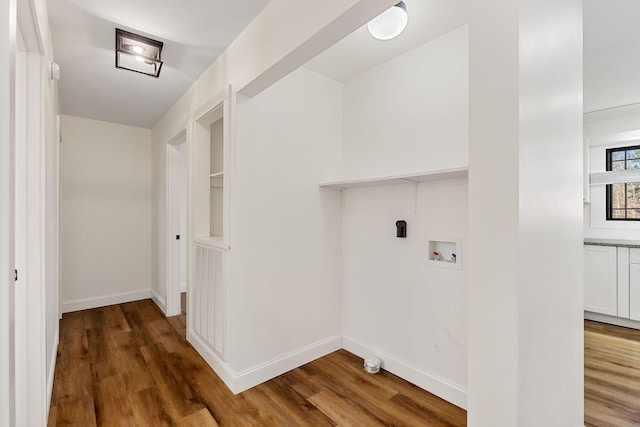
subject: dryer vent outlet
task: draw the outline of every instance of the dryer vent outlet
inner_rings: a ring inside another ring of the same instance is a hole
[[[365,371],[371,374],[374,374],[379,372],[382,364],[382,362],[378,357],[372,356],[364,359],[364,367]]]

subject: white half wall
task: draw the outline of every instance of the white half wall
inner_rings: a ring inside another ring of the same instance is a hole
[[[275,360],[317,342],[341,335],[341,250],[340,193],[320,189],[318,184],[326,177],[338,173],[341,154],[342,102],[341,84],[307,69],[300,68],[252,99],[238,99],[236,115],[235,161],[231,183],[231,249],[228,253],[228,331],[229,343],[228,362],[233,371],[242,372],[268,361]],[[295,367],[282,365],[280,374]]]
[[[151,288],[151,134],[150,130],[62,115],[61,176],[61,296],[64,312],[95,307],[149,297]]]
[[[360,74],[344,83],[344,145],[343,150],[344,178],[392,175],[468,166],[468,26],[463,26],[389,61]]]

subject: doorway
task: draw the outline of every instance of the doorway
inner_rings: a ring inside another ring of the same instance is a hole
[[[166,180],[166,210],[167,214],[166,221],[167,225],[166,246],[166,316],[175,316],[186,312],[186,298],[188,275],[187,254],[188,176],[188,146],[186,142],[186,131],[184,131],[166,144],[167,175]]]

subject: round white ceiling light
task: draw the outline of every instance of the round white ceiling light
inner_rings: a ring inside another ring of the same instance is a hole
[[[405,3],[401,1],[378,16],[369,22],[367,26],[370,33],[374,38],[381,40],[389,40],[394,38],[401,34],[407,26],[408,20],[408,16]]]

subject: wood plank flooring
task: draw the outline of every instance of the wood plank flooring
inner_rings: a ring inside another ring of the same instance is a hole
[[[60,325],[60,343],[49,422],[49,426],[153,426],[170,425],[213,426],[311,426],[340,425],[375,426],[384,425],[413,426],[466,426],[466,412],[386,372],[373,376],[363,373],[360,358],[342,350],[322,358],[235,397],[185,340],[185,314],[166,319],[150,299],[92,310],[65,314]],[[640,427],[640,331],[585,320],[585,426],[590,427]]]
[[[150,299],[131,303],[65,314],[60,325],[60,338],[49,426],[336,426],[466,426],[466,412],[385,371],[375,375],[365,374],[361,359],[343,350],[338,351],[294,370],[245,392],[234,396],[184,338],[184,314],[167,320]]]
[[[585,427],[640,427],[640,330],[631,329],[589,321],[585,321]]]

